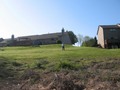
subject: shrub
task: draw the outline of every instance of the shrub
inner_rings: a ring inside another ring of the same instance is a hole
[[[57,40],[56,42],[57,44],[61,44],[63,42],[61,40]]]

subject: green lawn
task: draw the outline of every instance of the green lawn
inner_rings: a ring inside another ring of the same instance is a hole
[[[64,51],[61,50],[61,45],[42,45],[44,46],[36,47],[4,47],[2,51],[0,51],[0,57],[3,57],[9,60],[14,60],[28,63],[32,63],[36,60],[40,60],[45,59],[50,61],[54,61],[58,62],[60,60],[74,60],[72,61],[84,59],[89,60],[95,59],[100,60],[107,58],[120,58],[120,49],[102,49],[98,48],[84,47],[75,47],[67,45],[66,46],[66,50]]]
[[[65,46],[65,49],[67,50],[63,51],[61,49],[61,45],[43,45],[39,47],[31,47],[33,46],[25,47],[8,47],[0,48],[3,50],[0,50],[0,59],[5,60],[21,63],[23,64],[24,63],[30,66],[32,66],[34,64],[38,63],[38,62],[42,64],[44,62],[42,61],[47,62],[45,66],[49,68],[50,67],[56,66],[58,64],[62,62],[63,63],[67,63],[69,64],[78,66],[78,67],[82,65],[88,65],[94,62],[99,62],[103,61],[108,62],[106,61],[113,59],[111,58],[118,59],[120,58],[120,49],[103,49],[99,48],[85,47],[75,47],[68,45]]]

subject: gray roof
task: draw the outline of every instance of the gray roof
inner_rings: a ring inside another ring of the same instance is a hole
[[[33,40],[39,39],[43,39],[54,38],[61,37],[62,33],[61,32],[59,33],[51,33],[39,35],[35,35],[25,36],[17,37],[21,39],[27,38]],[[66,35],[66,32],[65,33]]]
[[[6,43],[11,39],[4,39],[4,40],[0,42],[1,43]]]
[[[111,28],[120,28],[120,24],[116,24],[118,25],[100,25],[98,26],[97,35],[98,35],[99,28],[102,27],[103,29],[106,28],[110,29]]]
[[[120,26],[118,25],[99,25],[99,27],[106,28],[120,28]]]

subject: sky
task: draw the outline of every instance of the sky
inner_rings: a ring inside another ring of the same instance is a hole
[[[50,33],[61,32],[61,29],[64,28],[65,30],[72,31],[77,35],[80,34],[84,36],[88,36],[92,37],[96,36],[98,26],[101,25],[107,25],[116,24],[120,23],[120,0],[0,0],[0,38],[10,38],[13,33],[15,36],[16,37],[20,36],[37,35]]]

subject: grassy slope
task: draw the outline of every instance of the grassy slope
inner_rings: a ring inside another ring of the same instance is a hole
[[[66,45],[66,50],[64,51],[61,50],[61,45],[44,45],[40,47],[5,47],[0,49],[0,80],[8,79],[7,82],[15,79],[15,81],[18,81],[19,77],[24,76],[24,72],[27,78],[31,76],[31,78],[33,78],[32,76],[25,73],[27,69],[27,70],[32,68],[33,69],[36,71],[54,71],[64,69],[74,70],[74,74],[73,72],[71,72],[71,76],[73,73],[76,78],[77,75],[77,79],[86,82],[87,80],[89,84],[89,79],[91,78],[95,79],[94,82],[98,82],[107,81],[116,82],[114,83],[120,82],[120,58],[120,49],[105,49],[86,47],[75,47],[68,45]],[[96,80],[96,78],[99,78],[99,80]]]
[[[58,62],[62,60],[67,61],[65,60],[70,61],[80,61],[84,59],[88,62],[91,61],[100,61],[98,60],[102,61],[106,59],[104,58],[120,58],[120,50],[118,49],[101,49],[97,48],[83,47],[73,47],[68,45],[66,46],[66,50],[64,51],[61,50],[61,46],[59,45],[43,45],[45,46],[37,47],[6,47],[5,46],[4,51],[0,51],[0,57],[3,57],[9,60],[14,60],[24,63],[30,63],[30,64],[34,62],[36,60],[48,60],[50,62]]]
[[[59,45],[43,45],[45,46],[37,47],[6,47],[5,46],[4,51],[0,51],[0,57],[3,57],[16,60],[26,61],[30,60],[29,61],[33,62],[33,60],[41,59],[56,60],[65,59],[63,60],[76,59],[84,58],[89,59],[93,59],[108,58],[108,57],[111,58],[120,58],[120,54],[119,56],[120,50],[118,49],[101,49],[97,48],[83,47],[76,47],[68,46],[67,44],[66,49],[67,50],[63,51],[61,50],[61,46]]]
[[[48,63],[44,67],[48,68],[50,67],[52,69],[58,65],[56,64],[62,63],[60,62],[65,62],[71,64],[72,64],[78,67],[84,65],[88,65],[93,62],[99,62],[103,61],[105,62],[109,60],[109,62],[112,58],[116,59],[120,58],[120,49],[102,49],[98,48],[84,47],[75,47],[68,45],[66,45],[66,50],[64,51],[61,50],[61,45],[44,45],[40,47],[6,47],[2,50],[4,51],[0,51],[0,58],[11,61],[15,61],[23,64],[24,63],[25,63],[30,66],[31,66],[36,63],[40,62],[40,64],[45,63],[40,61],[46,61],[50,63]]]

